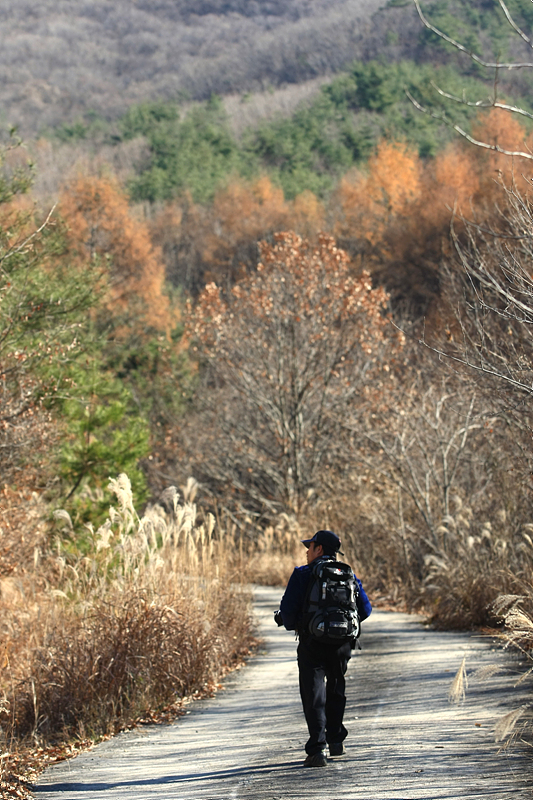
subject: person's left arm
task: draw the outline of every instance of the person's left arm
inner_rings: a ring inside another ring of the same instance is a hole
[[[372,611],[372,607],[369,599],[364,589],[363,590],[362,582],[353,574],[359,588],[359,594],[357,600],[357,607],[360,621],[367,619],[370,615]]]

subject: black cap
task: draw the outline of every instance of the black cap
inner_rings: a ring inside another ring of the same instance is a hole
[[[318,545],[323,545],[324,553],[329,554],[333,554],[337,552],[344,556],[344,553],[340,550],[341,542],[338,536],[334,532],[327,530],[320,530],[310,539],[302,540],[302,543],[308,548],[312,542]]]

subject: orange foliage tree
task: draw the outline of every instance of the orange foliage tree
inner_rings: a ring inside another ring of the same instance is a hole
[[[334,201],[334,233],[353,258],[389,289],[395,303],[414,301],[419,313],[427,314],[440,292],[439,263],[451,253],[450,227],[453,221],[456,236],[465,238],[465,221],[472,220],[490,224],[497,214],[496,204],[505,204],[504,185],[519,182],[523,192],[528,189],[527,178],[531,171],[530,161],[513,160],[499,153],[471,145],[463,140],[449,145],[432,160],[424,161],[408,145],[383,140],[369,160],[365,171],[352,172],[341,180]],[[528,148],[526,132],[519,122],[498,108],[479,116],[473,131],[478,139],[510,149]]]
[[[375,279],[386,286],[396,307],[406,306],[407,314],[425,314],[438,292],[437,270],[442,248],[447,240],[450,214],[434,194],[434,183],[426,166],[413,149],[402,143],[382,141],[369,161],[365,172],[353,172],[342,178],[334,202],[334,232],[359,267],[368,269]]]
[[[378,146],[375,154],[369,160],[366,174],[356,172],[344,177],[340,182],[339,195],[342,217],[337,224],[337,232],[341,235],[346,235],[350,231],[357,230],[360,236],[373,244],[382,239],[388,227],[393,219],[409,216],[421,193],[421,175],[422,167],[419,158],[413,149],[403,144],[383,140]]]
[[[259,239],[271,237],[274,232],[290,228],[307,237],[314,237],[323,226],[325,213],[323,205],[312,192],[306,191],[291,201],[286,201],[282,188],[273,184],[269,177],[263,176],[254,181],[234,180],[216,193],[211,206],[200,206],[187,197],[158,211],[151,223],[153,240],[162,244],[169,276],[173,282],[193,294],[198,294],[210,280],[229,287],[256,266],[259,258],[257,243]]]
[[[413,219],[418,227],[426,222],[436,225],[449,222],[451,209],[467,214],[472,206],[487,200],[494,201],[498,183],[511,180],[513,174],[528,175],[531,171],[530,162],[514,160],[500,153],[473,146],[463,141],[452,143],[436,156],[433,161],[423,162],[416,152],[406,144],[382,140],[367,165],[366,172],[351,172],[340,181],[337,200],[339,205],[336,232],[343,237],[357,229],[360,236],[373,244],[385,241],[388,228],[399,221],[411,227]],[[481,140],[512,150],[527,150],[531,144],[522,125],[514,118],[500,109],[492,109],[479,117],[473,128],[474,135]]]
[[[164,289],[165,279],[165,269],[160,249],[153,245],[147,223],[138,218],[128,203],[128,198],[115,179],[103,177],[83,176],[75,179],[63,191],[60,202],[60,211],[68,225],[71,250],[84,260],[96,257],[108,263],[110,276],[107,304],[108,308],[119,313],[127,311],[130,319],[134,319],[139,330],[147,326],[157,330],[167,331],[172,323],[169,299]]]
[[[283,229],[287,226],[289,207],[285,200],[283,190],[273,185],[269,178],[264,177],[251,184],[240,182],[233,182],[226,188],[216,193],[212,208],[212,224],[204,241],[203,256],[205,262],[209,265],[205,276],[207,283],[211,280],[220,280],[221,274],[227,271],[231,282],[244,276],[250,261],[250,247],[257,254],[257,239],[276,230]]]
[[[478,205],[482,202],[489,208],[502,201],[502,186],[518,185],[519,191],[528,194],[531,188],[529,181],[533,170],[533,164],[530,160],[518,157],[511,157],[502,153],[480,147],[464,144],[463,151],[469,153],[480,182],[480,189],[477,198]],[[473,128],[473,134],[476,138],[505,150],[530,153],[533,142],[532,136],[528,135],[523,125],[514,117],[502,109],[494,108],[479,117]]]
[[[348,256],[329,236],[321,235],[316,245],[291,232],[275,234],[275,244],[260,243],[261,260],[255,273],[238,282],[226,295],[214,284],[207,285],[196,306],[189,308],[188,329],[198,356],[205,361],[207,368],[197,402],[204,401],[202,424],[194,423],[204,450],[195,456],[194,472],[220,497],[227,491],[246,506],[260,511],[281,509],[300,512],[311,495],[320,491],[324,469],[346,463],[351,457],[348,441],[342,433],[348,417],[357,417],[368,387],[379,385],[402,343],[386,314],[387,296],[383,289],[373,288],[368,273],[353,277]]]
[[[181,414],[189,378],[179,329],[180,307],[167,293],[165,267],[161,248],[154,244],[148,222],[129,206],[127,196],[115,179],[105,177],[81,176],[69,183],[61,196],[60,211],[67,224],[69,256],[72,260],[87,264],[95,263],[106,273],[104,306],[94,313],[97,348],[102,361],[93,379],[97,387],[99,379],[117,376],[116,389],[126,392],[122,399],[127,403],[134,395],[136,407],[143,419],[149,421],[152,446],[156,450],[176,416]],[[112,411],[110,398],[103,405],[100,388],[90,395],[94,400],[94,412],[89,420],[97,425],[100,414],[103,426],[109,428],[101,405],[105,406],[105,413]],[[165,221],[169,226],[180,224],[180,218],[167,214]],[[125,418],[133,422],[136,415],[128,407]],[[93,455],[88,451],[80,462],[82,467]],[[130,441],[128,448],[133,453],[135,448]],[[141,434],[133,432],[139,443]],[[76,422],[81,426],[86,422],[82,419]],[[112,449],[119,450],[114,441]],[[115,422],[114,431],[120,430]]]

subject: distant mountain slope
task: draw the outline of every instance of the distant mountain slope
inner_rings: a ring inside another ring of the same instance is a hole
[[[413,8],[392,8],[372,19],[376,12],[387,4],[385,0],[112,0],[0,0],[0,105],[3,124],[18,124],[24,135],[31,135],[46,126],[54,126],[91,111],[112,119],[133,102],[184,96],[201,100],[213,94],[252,91],[304,81],[338,71],[354,59],[375,57],[383,48],[387,35],[401,19],[402,26],[416,25]],[[396,33],[392,45],[399,47]]]

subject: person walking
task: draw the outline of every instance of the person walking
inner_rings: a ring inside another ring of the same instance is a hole
[[[313,537],[302,541],[307,550],[307,564],[294,569],[286,588],[279,609],[274,616],[276,623],[290,631],[296,631],[299,641],[297,652],[300,693],[309,736],[305,746],[306,756],[304,767],[322,767],[327,765],[326,746],[331,757],[340,756],[345,753],[344,741],[347,735],[343,720],[346,702],[345,691],[345,675],[352,650],[355,646],[355,639],[336,642],[318,640],[311,635],[305,624],[305,606],[314,562],[321,560],[336,560],[337,553],[342,555],[340,538],[333,532],[328,530],[319,530]],[[372,607],[359,579],[354,575],[359,592],[356,602],[360,622],[370,615]]]

